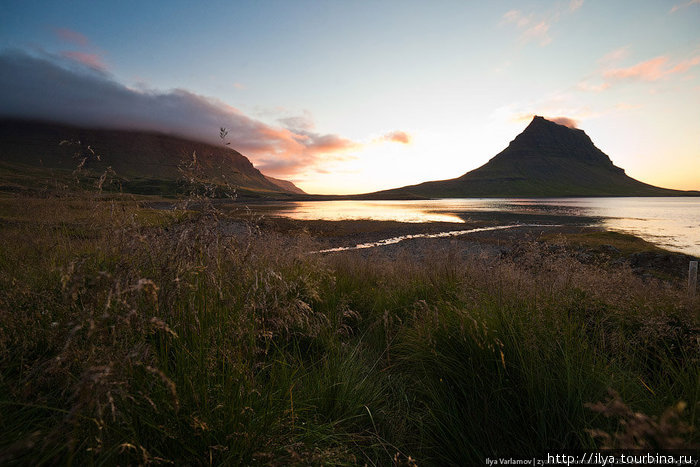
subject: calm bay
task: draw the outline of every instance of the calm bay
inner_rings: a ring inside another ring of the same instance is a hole
[[[611,197],[604,198],[453,199],[390,201],[357,201],[353,200],[333,201],[310,201],[281,203],[275,207],[276,214],[294,219],[351,220],[363,219],[406,222],[442,222],[463,223],[472,220],[490,220],[496,223],[542,223],[596,226],[615,231],[633,234],[664,248],[700,257],[700,197]]]

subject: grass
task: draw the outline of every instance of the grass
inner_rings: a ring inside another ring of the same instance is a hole
[[[696,446],[700,389],[697,316],[700,301],[686,297],[681,285],[640,279],[624,266],[609,269],[577,262],[569,255],[533,243],[517,261],[464,258],[453,244],[421,257],[356,254],[313,255],[314,239],[306,234],[280,235],[251,222],[244,225],[206,204],[199,211],[154,211],[125,196],[80,192],[43,195],[4,194],[0,202],[0,462],[4,465],[45,464],[211,464],[466,465],[509,454],[525,458],[563,448],[655,448]]]
[[[626,255],[638,252],[661,252],[663,250],[653,244],[633,235],[611,231],[597,231],[574,234],[568,234],[564,240],[572,247],[599,248],[603,246],[611,246],[615,248],[619,254]],[[543,236],[543,240],[548,241],[556,242],[556,235]]]

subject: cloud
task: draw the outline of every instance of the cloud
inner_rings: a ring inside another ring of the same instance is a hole
[[[625,46],[614,50],[606,54],[600,59],[598,61],[602,66],[607,66],[613,63],[616,63],[625,58],[626,58],[629,52],[629,46]]]
[[[631,104],[624,102],[622,102],[615,105],[615,109],[619,111],[624,111],[641,109],[643,106],[639,104]]]
[[[502,20],[505,23],[511,23],[515,24],[519,28],[523,28],[532,21],[532,15],[526,16],[518,10],[510,10],[503,15]]]
[[[220,101],[179,89],[163,92],[154,90],[132,89],[116,81],[103,71],[90,66],[83,66],[84,61],[56,56],[37,57],[18,50],[0,52],[0,116],[42,119],[78,125],[89,125],[93,127],[150,130],[179,135],[220,145],[219,128],[224,127],[229,130],[227,141],[236,149],[249,156],[256,166],[274,176],[288,176],[319,164],[348,158],[347,151],[360,147],[358,143],[334,134],[321,134],[308,130],[275,127],[245,115],[239,110]]]
[[[683,8],[690,6],[694,4],[700,4],[700,0],[691,0],[687,2],[687,3],[675,5],[671,8],[670,13],[673,13]]]
[[[606,70],[603,74],[606,78],[619,79],[638,79],[652,81],[659,79],[663,74],[663,65],[669,60],[665,57],[661,56],[637,64],[626,68],[618,68]]]
[[[565,15],[573,13],[582,7],[584,0],[569,0],[568,8],[560,4],[552,11],[541,14],[530,13],[526,14],[519,10],[515,9],[507,11],[501,18],[501,24],[513,24],[520,32],[520,39],[522,42],[537,41],[542,47],[552,42],[552,38],[550,35],[550,29],[556,23]]]
[[[278,118],[277,121],[278,122],[288,129],[292,130],[296,130],[309,131],[315,129],[315,124],[312,116],[309,111],[304,111],[302,116],[293,116],[281,118]]]
[[[107,72],[107,67],[104,63],[102,57],[96,54],[92,54],[75,51],[65,51],[61,52],[61,56],[79,63],[92,69],[98,71],[103,72]]]
[[[540,115],[551,121],[573,128],[580,128],[592,120],[621,114],[639,110],[643,108],[640,104],[621,101],[616,102],[612,99],[607,99],[602,103],[598,103],[593,107],[583,104],[580,94],[568,91],[564,92],[558,91],[542,98],[529,101],[513,102],[497,108],[491,113],[490,118],[496,121],[523,124],[529,123],[535,115]]]
[[[665,74],[685,73],[687,71],[691,68],[700,64],[700,56],[697,56],[690,59],[682,61],[677,64],[668,70],[667,70]]]
[[[406,132],[402,131],[394,131],[386,134],[381,137],[380,140],[390,142],[405,144],[410,144],[412,140],[412,136]]]
[[[584,0],[571,0],[569,6],[569,10],[572,12],[577,10],[581,8],[584,2]]]
[[[535,40],[539,40],[540,45],[545,45],[550,44],[552,40],[548,33],[551,25],[548,21],[542,20],[535,25],[531,27],[526,29],[523,33],[523,37],[527,40],[533,39]]]
[[[581,82],[576,85],[580,90],[590,92],[601,92],[609,88],[612,84],[605,82],[598,84],[592,84],[586,81]]]
[[[562,125],[571,128],[578,128],[578,122],[575,120],[571,118],[565,117],[544,117],[551,121],[560,125]]]
[[[547,19],[542,19],[535,21],[533,14],[526,15],[518,10],[510,10],[503,15],[502,19],[502,23],[509,24],[514,24],[521,32],[521,39],[525,42],[532,40],[539,40],[540,45],[545,45],[551,42],[548,32],[550,27],[550,23]]]
[[[535,115],[541,115],[548,119],[573,128],[578,128],[584,122],[599,117],[603,111],[599,108],[594,110],[586,105],[581,105],[581,101],[575,93],[557,91],[532,101],[513,102],[504,106],[496,108],[489,117],[500,122],[529,123]]]
[[[103,72],[107,72],[107,67],[102,56],[98,53],[94,53],[95,48],[91,46],[90,42],[86,36],[76,31],[66,28],[54,28],[54,32],[59,39],[65,42],[71,43],[78,46],[83,49],[93,50],[93,53],[71,50],[60,51],[60,55],[65,58],[81,64],[97,71]]]
[[[675,65],[669,64],[669,59],[665,56],[660,56],[652,59],[641,62],[629,67],[609,69],[603,72],[604,77],[611,80],[630,80],[655,81],[670,75],[684,73],[691,68],[700,64],[700,55],[677,63]]]
[[[616,83],[637,81],[646,82],[652,82],[685,73],[694,67],[700,65],[700,54],[687,59],[674,62],[668,57],[664,55],[643,61],[627,67],[618,66],[619,62],[628,55],[628,47],[622,47],[608,53],[600,59],[598,69],[577,85],[578,89],[588,92],[601,92],[611,88]]]
[[[298,132],[292,136],[296,140],[302,143],[307,150],[311,150],[316,153],[328,153],[358,148],[359,144],[334,134],[321,135],[308,132]]]
[[[76,31],[66,28],[55,28],[54,31],[57,37],[63,41],[72,43],[83,47],[88,46],[89,42],[86,36]]]
[[[543,117],[548,120],[558,124],[571,128],[578,128],[578,121],[575,119],[567,117],[552,117],[544,115]],[[522,112],[520,113],[515,113],[511,114],[509,120],[520,123],[528,123],[532,121],[534,117],[539,114],[535,114],[527,112]]]

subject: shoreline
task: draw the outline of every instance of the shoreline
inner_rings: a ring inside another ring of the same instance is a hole
[[[577,225],[518,225],[512,228],[501,228],[497,223],[481,221],[458,223],[437,222],[419,223],[406,223],[391,221],[353,220],[336,221],[320,220],[303,220],[270,216],[261,219],[258,225],[262,233],[271,233],[291,239],[306,237],[322,255],[358,255],[364,258],[402,258],[425,259],[435,252],[449,250],[454,254],[464,257],[509,258],[517,261],[528,249],[539,249],[543,255],[568,256],[583,264],[596,264],[609,269],[629,268],[633,273],[646,279],[655,279],[682,285],[683,280],[687,280],[688,262],[699,258],[683,253],[665,249],[634,235],[608,230],[599,226]],[[441,232],[468,231],[462,235],[438,236]],[[357,245],[380,243],[375,247],[356,248]],[[398,237],[407,237],[400,242],[387,241]]]
[[[696,201],[663,201],[671,198],[657,198],[648,202],[641,199],[626,201],[597,201],[556,199],[548,201],[527,200],[495,201],[473,199],[438,202],[376,202],[347,202],[310,203],[276,202],[252,203],[214,200],[209,205],[224,212],[251,211],[254,215],[264,217],[286,217],[293,220],[316,222],[320,220],[358,222],[360,232],[366,231],[369,220],[384,222],[443,225],[442,231],[458,230],[485,226],[519,224],[558,224],[570,226],[598,226],[614,231],[636,235],[663,248],[693,256],[700,256],[700,246],[692,226],[698,222]],[[389,232],[388,237],[416,233],[434,233],[430,228],[400,227],[398,232]],[[175,205],[171,202],[145,202],[142,206],[166,210]],[[198,204],[189,204],[188,209],[200,210]]]

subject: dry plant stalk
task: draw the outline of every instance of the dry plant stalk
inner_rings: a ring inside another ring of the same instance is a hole
[[[605,449],[692,449],[699,447],[690,445],[687,439],[694,429],[681,420],[681,416],[687,406],[686,402],[679,402],[675,405],[666,409],[661,416],[650,416],[639,412],[635,412],[627,405],[623,401],[616,391],[609,389],[609,398],[604,402],[586,403],[585,407],[606,417],[617,419],[620,429],[612,434],[600,429],[593,429],[587,430],[591,436],[601,441],[600,448]]]

